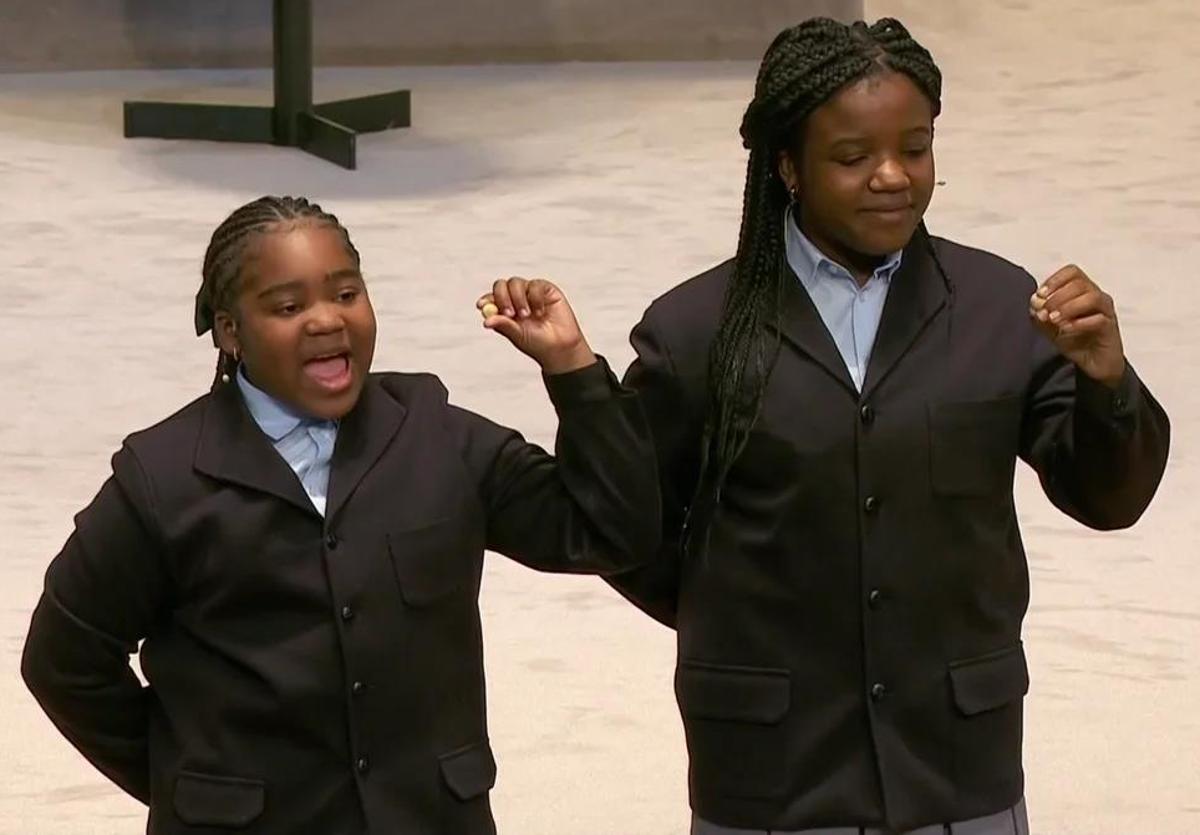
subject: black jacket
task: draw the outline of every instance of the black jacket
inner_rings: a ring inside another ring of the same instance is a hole
[[[727,262],[671,291],[650,307],[631,337],[638,356],[625,381],[640,392],[655,435],[663,490],[665,530],[663,555],[652,567],[609,579],[643,609],[679,631],[676,689],[689,749],[691,804],[700,817],[725,826],[784,830],[841,825],[884,826],[901,830],[995,813],[1022,797],[1022,698],[1030,684],[1020,638],[1030,582],[1012,497],[1016,458],[1034,466],[1051,501],[1083,524],[1103,530],[1132,525],[1150,502],[1165,467],[1169,431],[1167,417],[1131,369],[1116,393],[1082,376],[1033,326],[1026,311],[1036,283],[1024,271],[990,254],[933,239],[949,281],[942,278],[919,232],[894,275],[861,395],[800,281],[788,283],[782,311],[782,347],[747,447],[731,472],[711,525],[705,559],[681,559],[677,545],[685,506],[692,497],[708,389],[707,359],[733,263]]]
[[[113,459],[113,476],[76,520],[76,530],[52,565],[27,639],[22,670],[35,696],[66,737],[114,782],[150,806],[148,832],[163,835],[237,830],[255,833],[435,833],[477,835],[495,832],[487,796],[496,774],[487,734],[478,595],[484,548],[494,549],[539,570],[606,573],[650,558],[659,540],[657,477],[649,432],[635,394],[622,390],[603,364],[547,381],[560,417],[557,461],[513,432],[448,404],[444,387],[431,375],[373,374],[338,432],[325,520],[315,511],[295,476],[254,422],[232,385],[205,396],[159,425],[130,437]],[[150,686],[142,688],[127,663],[142,638],[141,664]]]

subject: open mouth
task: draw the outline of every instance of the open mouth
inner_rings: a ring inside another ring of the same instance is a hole
[[[320,388],[329,393],[334,394],[339,393],[349,387],[352,381],[350,354],[346,352],[325,355],[305,361],[303,367],[305,375]]]

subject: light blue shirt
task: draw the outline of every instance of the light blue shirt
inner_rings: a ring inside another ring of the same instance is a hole
[[[296,475],[306,493],[319,513],[324,517],[326,505],[331,460],[336,440],[338,427],[336,422],[310,418],[300,415],[250,382],[240,367],[237,374],[237,383],[250,413],[260,428],[268,437],[277,451]]]
[[[861,391],[892,277],[901,264],[902,251],[893,252],[861,287],[849,271],[829,259],[802,233],[789,208],[784,218],[787,261],[808,293],[844,361],[856,388]]]

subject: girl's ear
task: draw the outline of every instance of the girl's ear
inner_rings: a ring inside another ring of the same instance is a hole
[[[217,311],[214,315],[214,324],[213,329],[217,344],[221,351],[230,356],[236,357],[241,355],[240,341],[237,334],[237,323],[233,316],[227,311]]]
[[[798,190],[799,184],[795,166],[790,153],[786,149],[779,152],[777,159],[778,173],[785,186],[789,194],[794,196]]]

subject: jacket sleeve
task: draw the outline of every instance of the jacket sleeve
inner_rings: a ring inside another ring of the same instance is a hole
[[[167,584],[162,566],[161,549],[147,521],[153,516],[146,480],[134,454],[126,447],[113,457],[113,472],[90,505],[76,516],[74,531],[47,571],[44,590],[33,614],[21,664],[24,681],[58,730],[94,765],[127,793],[144,802],[149,802],[149,769],[147,748],[149,689],[142,686],[128,662],[164,606]]]
[[[1091,379],[1062,356],[1050,341],[1038,333],[1032,354],[1034,367],[1022,426],[1021,455],[1037,472],[1046,495],[1058,508],[1086,526],[1103,531],[1132,526],[1147,508],[1163,475],[1168,455],[1170,428],[1167,415],[1128,363],[1123,377],[1115,391]]]
[[[559,419],[554,457],[513,431],[465,410],[451,407],[449,422],[484,503],[487,519],[487,547],[532,568],[549,572],[606,574],[643,563],[656,553],[660,536],[661,512],[652,439],[636,394],[621,387],[604,361],[570,373],[543,378]]]
[[[648,314],[632,331],[631,341],[637,356],[625,374],[624,384],[638,393],[654,438],[663,507],[663,531],[658,556],[644,567],[610,576],[605,579],[624,596],[652,617],[671,628],[675,627],[682,554],[683,525],[688,505],[693,497],[698,471],[698,454],[705,404],[689,394],[689,388],[677,369],[668,345]]]

